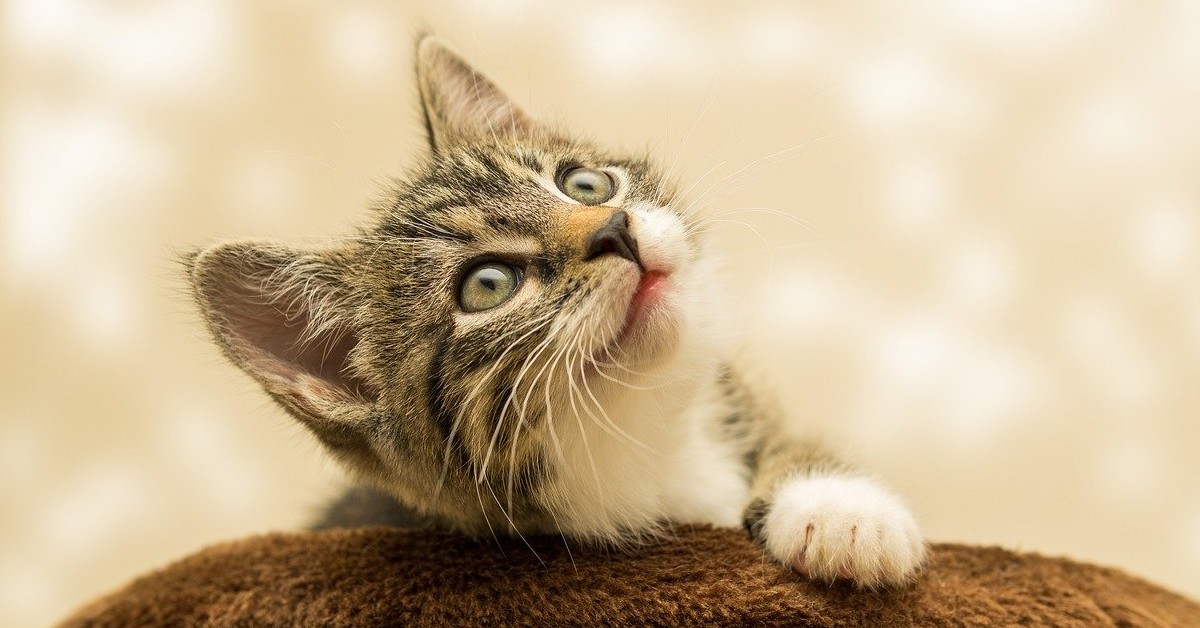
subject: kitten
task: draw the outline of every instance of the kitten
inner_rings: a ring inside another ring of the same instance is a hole
[[[675,191],[646,159],[616,156],[536,122],[489,81],[433,37],[418,44],[417,74],[430,150],[415,172],[395,187],[367,230],[332,247],[303,249],[265,241],[236,241],[213,246],[187,258],[195,296],[223,353],[313,433],[368,489],[355,489],[333,512],[347,523],[413,519],[471,534],[559,533],[576,540],[622,544],[652,537],[666,522],[741,525],[780,563],[818,580],[847,578],[866,588],[911,582],[926,554],[916,521],[894,494],[840,462],[813,442],[794,438],[740,376],[724,343],[712,266]]]

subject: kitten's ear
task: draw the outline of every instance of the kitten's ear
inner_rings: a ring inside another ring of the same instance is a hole
[[[352,373],[348,360],[357,339],[347,299],[350,291],[341,278],[340,265],[333,255],[294,250],[283,246],[250,241],[218,245],[188,257],[187,262],[193,291],[213,334],[228,358],[257,380],[269,394],[309,427],[332,449],[357,449],[363,443],[354,426],[376,398],[370,386]]]
[[[472,139],[506,135],[528,131],[534,124],[533,120],[493,83],[475,70],[436,37],[426,36],[419,41],[417,48],[417,76],[430,145],[435,152],[441,148]]]

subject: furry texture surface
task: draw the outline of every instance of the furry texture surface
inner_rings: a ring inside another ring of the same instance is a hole
[[[677,529],[675,537],[628,554],[575,548],[569,554],[559,537],[530,538],[528,547],[517,539],[478,541],[457,535],[379,528],[265,535],[213,546],[139,579],[75,612],[62,626],[203,625],[626,625],[959,626],[1024,625],[1083,626],[1200,626],[1200,605],[1121,571],[995,548],[935,543],[926,571],[913,588],[887,593],[859,591],[849,586],[815,584],[780,569],[738,531],[712,528]]]

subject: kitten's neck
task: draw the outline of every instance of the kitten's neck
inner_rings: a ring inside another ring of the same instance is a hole
[[[605,379],[596,396],[604,398],[603,412],[582,410],[557,428],[562,457],[555,475],[543,493],[544,503],[560,530],[575,537],[617,541],[652,530],[665,521],[702,522],[736,525],[746,488],[745,472],[733,443],[725,442],[717,428],[721,418],[732,410],[717,384],[723,360],[720,353],[706,341],[687,344],[668,370],[648,377],[629,377],[622,384]]]

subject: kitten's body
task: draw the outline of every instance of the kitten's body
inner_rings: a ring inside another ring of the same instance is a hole
[[[378,502],[378,493],[356,489],[333,508],[324,524],[422,521],[474,534],[560,533],[575,539],[625,544],[652,535],[664,522],[743,525],[776,559],[816,578],[850,577],[862,585],[900,584],[913,576],[925,552],[913,518],[887,490],[845,468],[816,445],[793,438],[738,377],[709,262],[676,194],[646,160],[615,157],[538,125],[477,72],[434,40],[425,39],[418,50],[418,74],[431,147],[429,159],[381,206],[375,227],[333,249],[301,250],[269,243],[237,242],[212,247],[189,260],[198,300],[226,354],[317,435],[359,478],[408,508]]]

